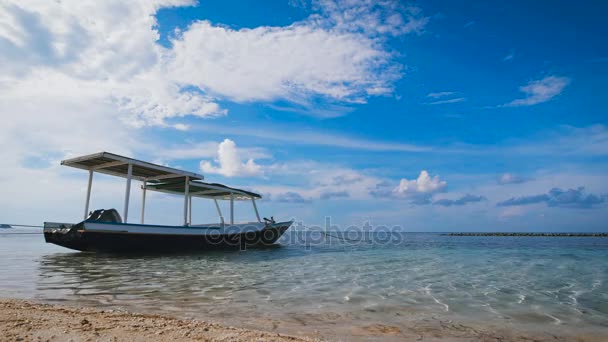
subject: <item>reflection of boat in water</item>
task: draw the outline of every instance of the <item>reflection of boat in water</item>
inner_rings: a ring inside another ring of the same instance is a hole
[[[44,222],[45,241],[80,251],[99,251],[122,252],[147,251],[175,251],[238,248],[245,248],[249,246],[264,246],[274,244],[289,227],[293,221],[275,222],[273,218],[261,220],[257,209],[256,200],[262,198],[259,194],[214,183],[204,183],[202,175],[137,160],[105,152],[94,154],[62,161],[62,165],[70,166],[90,171],[85,208],[85,220],[77,224]],[[88,214],[93,175],[96,172],[127,178],[125,195],[123,217],[114,209],[98,210]],[[146,194],[147,190],[184,196],[184,225],[174,226],[144,224]],[[220,223],[204,224],[192,224],[192,198],[204,198],[214,201],[220,219]],[[139,224],[127,223],[131,183],[132,179],[142,181],[142,210]],[[234,201],[251,201],[258,222],[234,223]],[[230,221],[226,223],[217,200],[225,200],[230,202]]]

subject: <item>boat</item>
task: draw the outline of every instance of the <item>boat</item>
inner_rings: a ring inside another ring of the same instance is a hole
[[[72,167],[88,171],[88,182],[84,212],[84,220],[78,223],[44,222],[44,241],[74,250],[92,252],[156,252],[224,249],[241,249],[274,245],[294,221],[275,222],[274,217],[261,219],[255,202],[263,197],[255,192],[230,187],[222,184],[204,182],[203,175],[143,161],[107,152],[101,152],[61,161],[61,165]],[[100,209],[89,212],[89,208],[93,179],[96,173],[125,178],[126,184],[122,217],[116,209]],[[183,225],[161,225],[145,223],[146,195],[149,191],[175,195],[183,197]],[[213,200],[220,222],[205,224],[192,224],[193,199]],[[129,205],[132,180],[141,182],[142,203],[139,223],[129,222]],[[238,223],[234,222],[235,201],[250,201],[257,221]],[[229,201],[229,219],[226,223],[218,201]]]

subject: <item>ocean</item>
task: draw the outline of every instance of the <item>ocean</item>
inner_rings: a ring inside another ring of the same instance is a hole
[[[288,232],[277,247],[239,251],[219,251],[183,254],[145,255],[113,255],[76,252],[43,242],[43,235],[33,229],[15,228],[0,230],[0,297],[29,299],[46,302],[196,318],[236,326],[344,340],[396,338],[420,335],[443,337],[466,338],[471,331],[506,331],[539,334],[543,336],[589,336],[608,331],[608,238],[586,237],[471,237],[449,236],[437,233],[405,233],[348,237],[341,235],[310,232]]]

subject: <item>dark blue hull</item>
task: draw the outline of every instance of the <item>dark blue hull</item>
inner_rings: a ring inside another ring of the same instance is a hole
[[[151,234],[130,234],[110,232],[92,232],[75,228],[67,229],[45,230],[44,234],[46,242],[80,251],[99,252],[173,252],[227,249],[243,250],[252,247],[261,247],[273,245],[290,226],[292,222],[286,222],[269,225],[261,230],[234,234],[191,235]]]

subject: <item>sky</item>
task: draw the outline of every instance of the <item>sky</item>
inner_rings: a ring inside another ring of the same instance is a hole
[[[258,205],[263,215],[315,225],[325,224],[327,216],[339,227],[369,223],[413,231],[608,231],[608,47],[606,43],[608,4],[601,1],[490,1],[294,0],[245,1],[228,0],[66,1],[0,1],[0,190],[0,223],[76,222],[82,219],[87,172],[59,166],[62,159],[103,151],[111,152],[204,174],[206,180],[256,191],[265,197]],[[123,208],[125,180],[96,174],[91,199],[91,208]],[[147,221],[180,225],[183,201],[171,195],[152,194],[146,203]],[[200,223],[218,222],[212,202],[196,199],[192,221]],[[237,220],[253,220],[251,203],[237,203]],[[139,184],[133,185],[130,213],[140,209]]]

